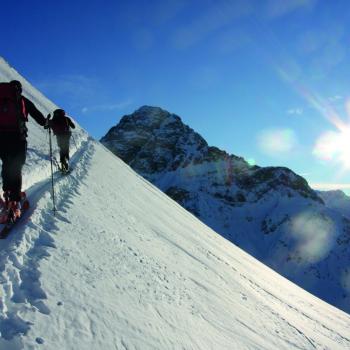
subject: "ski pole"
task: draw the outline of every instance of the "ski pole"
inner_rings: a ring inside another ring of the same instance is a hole
[[[56,212],[55,199],[54,184],[53,169],[53,163],[52,146],[51,130],[50,126],[48,127],[49,137],[50,157],[51,169],[51,182],[52,194],[53,208],[54,216]]]
[[[71,134],[73,142],[75,146],[76,150],[78,150],[77,144],[74,137],[73,132]]]

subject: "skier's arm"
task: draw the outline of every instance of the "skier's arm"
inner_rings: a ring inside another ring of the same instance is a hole
[[[43,115],[30,100],[24,97],[23,98],[25,103],[25,107],[27,111],[39,125],[44,126],[46,123],[46,119]]]
[[[75,125],[70,118],[67,118],[69,126],[74,129],[75,129]]]

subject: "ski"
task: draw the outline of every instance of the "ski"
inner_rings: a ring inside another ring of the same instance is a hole
[[[21,220],[22,217],[14,221],[0,226],[4,226],[0,229],[0,239],[6,239],[9,234],[11,230],[17,223],[17,222],[21,221]],[[23,215],[25,211],[23,209],[22,211],[22,215]]]
[[[0,225],[2,227],[0,230],[0,239],[6,239],[8,236],[10,232],[15,225],[22,220],[23,216],[27,210],[28,209],[22,209],[22,212],[21,217],[12,222],[7,223],[3,225]]]

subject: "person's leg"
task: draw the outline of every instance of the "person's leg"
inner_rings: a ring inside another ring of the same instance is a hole
[[[62,142],[63,154],[65,158],[66,161],[70,160],[69,159],[69,147],[70,135],[64,135]]]
[[[25,140],[16,140],[9,143],[9,145],[6,156],[3,160],[3,177],[4,185],[3,187],[4,191],[9,191],[9,200],[18,202],[21,200],[22,178],[22,169],[26,159],[27,143]]]
[[[60,157],[61,169],[62,171],[66,169],[65,164],[64,150],[63,137],[62,135],[56,135],[57,143],[59,150]]]
[[[7,203],[6,192],[7,189],[5,188],[7,187],[6,180],[6,175],[4,171],[5,167],[4,166],[4,161],[7,154],[7,146],[3,136],[2,134],[0,137],[0,159],[2,163],[1,175],[2,179],[2,188],[4,192],[4,196],[3,198],[0,193],[0,203],[1,210],[5,208]]]
[[[57,145],[59,149],[60,159],[61,164],[63,159],[62,146],[62,136],[60,135],[56,135]]]
[[[68,169],[69,151],[69,141],[70,135],[60,135],[58,141],[59,139],[58,143],[60,148],[60,160],[63,168],[66,170]]]

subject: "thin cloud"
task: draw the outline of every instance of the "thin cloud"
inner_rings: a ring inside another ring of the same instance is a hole
[[[188,6],[188,1],[182,0],[172,1],[174,0],[164,0],[162,1],[156,5],[156,7],[153,12],[153,18],[156,23],[161,24],[165,23],[171,20],[175,17],[187,6]]]
[[[298,40],[297,47],[300,53],[306,56],[310,61],[308,65],[307,64],[308,75],[318,79],[322,79],[330,73],[332,69],[346,60],[347,53],[345,24],[338,21],[329,20],[321,28],[309,30],[302,34]]]
[[[241,0],[233,1],[222,0],[217,2],[212,6],[202,13],[187,25],[181,27],[174,33],[173,42],[174,46],[179,49],[186,49],[205,39],[210,34],[230,24],[236,20],[252,13],[254,8],[252,2],[248,0]]]
[[[200,90],[204,90],[212,87],[216,85],[220,80],[220,76],[219,72],[215,69],[210,67],[200,67],[193,72],[189,79],[190,84],[195,88]]]
[[[309,184],[313,189],[322,190],[346,190],[350,189],[350,183],[311,183]]]
[[[346,59],[346,54],[347,48],[340,43],[333,43],[323,48],[321,52],[313,59],[312,64],[316,76],[323,77],[327,73],[334,67],[338,66],[341,63]]]
[[[292,108],[288,110],[287,109],[287,114],[292,115],[298,115],[298,116],[303,114],[304,112],[303,108]]]
[[[90,106],[86,106],[81,109],[82,113],[87,113],[101,111],[108,111],[121,110],[125,108],[126,108],[132,104],[132,100],[130,99],[129,99],[122,102],[113,104],[114,103],[108,104],[103,104]]]
[[[86,91],[86,89],[94,84],[94,80],[83,75],[61,75],[61,76],[38,82],[38,84],[41,88],[54,90],[66,92],[82,91],[82,90]]]
[[[98,80],[84,75],[62,75],[56,78],[47,79],[36,84],[40,89],[49,95],[53,95],[57,98],[62,96],[68,104],[78,108],[84,114],[92,112],[105,111],[121,110],[132,104],[132,99],[127,99],[123,101],[115,103],[102,103],[93,105],[90,105],[91,101],[96,102],[103,96],[105,102],[106,98],[103,94],[103,88]]]
[[[268,18],[272,19],[281,17],[289,14],[295,11],[300,10],[308,10],[313,9],[317,2],[317,0],[268,0],[265,11]]]
[[[295,149],[297,145],[297,139],[295,134],[293,130],[289,129],[268,129],[262,131],[258,136],[258,145],[261,152],[267,155],[274,157],[278,157],[283,156],[289,153]]]
[[[135,31],[132,37],[132,40],[134,47],[142,51],[143,50],[147,50],[153,47],[155,40],[153,33],[148,29],[146,28],[142,28],[144,29],[139,29]]]
[[[252,37],[246,32],[240,29],[235,28],[231,30],[227,31],[223,31],[225,32],[218,36],[217,45],[219,52],[223,53],[224,54],[230,53],[242,47],[243,46],[251,44],[253,41]]]
[[[50,93],[73,97],[84,98],[89,98],[93,96],[96,90],[96,80],[83,75],[62,75],[60,76],[40,81],[36,84],[40,90]]]
[[[336,95],[328,97],[328,100],[332,103],[336,103],[341,101],[344,100],[344,97],[340,95]]]
[[[315,29],[309,30],[303,33],[300,37],[297,44],[298,49],[303,53],[310,54],[317,53],[325,47],[334,44],[339,43],[343,39],[345,32],[345,26],[338,21],[336,22],[327,22],[326,27]]]

